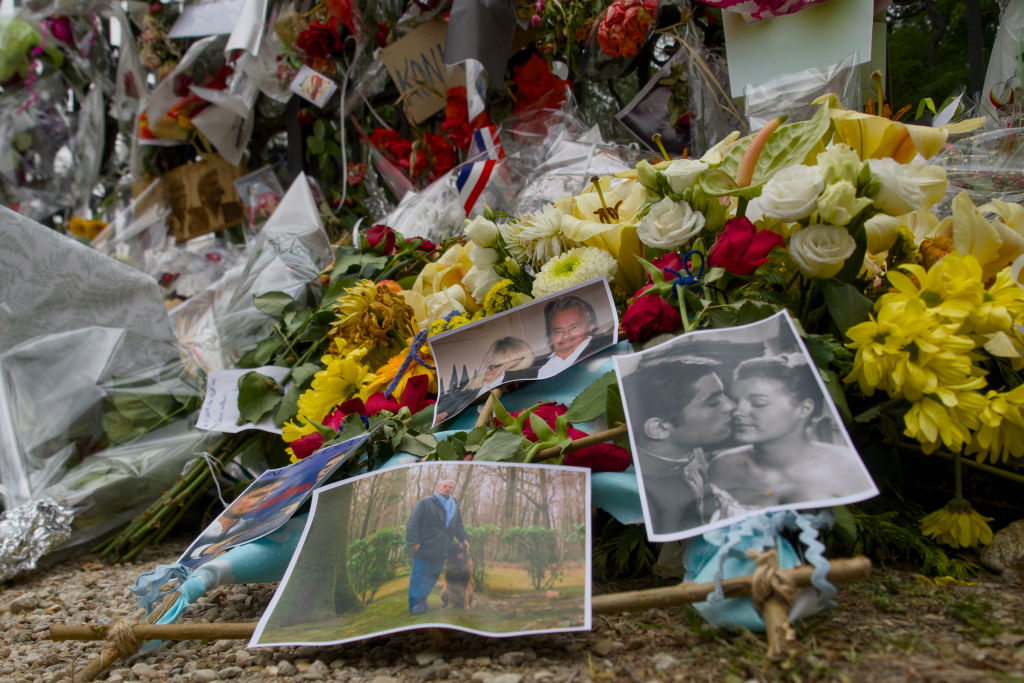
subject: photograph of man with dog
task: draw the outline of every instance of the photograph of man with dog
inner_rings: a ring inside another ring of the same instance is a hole
[[[486,635],[501,636],[590,629],[590,486],[589,469],[505,463],[427,462],[377,471],[316,490],[306,529],[288,569],[250,642],[251,647],[285,645],[330,645],[424,626],[445,627]]]

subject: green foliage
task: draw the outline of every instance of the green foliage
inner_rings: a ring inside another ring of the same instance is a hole
[[[617,383],[615,371],[610,371],[601,376],[577,395],[568,408],[566,419],[570,422],[587,422],[595,419],[605,413],[609,386]]]
[[[969,62],[966,53],[968,43],[967,36],[966,4],[960,0],[899,0],[888,9],[886,15],[889,35],[887,40],[888,62],[886,74],[891,86],[890,99],[894,111],[907,104],[914,105],[926,97],[943,98],[969,83]],[[979,0],[984,46],[992,46],[999,20],[999,7],[996,0]],[[987,50],[982,59],[987,63],[989,56]]]
[[[852,506],[847,508],[850,518],[844,513],[836,530],[829,534],[827,540],[831,554],[865,554],[877,561],[908,561],[920,567],[922,573],[932,576],[949,576],[959,579],[966,579],[977,574],[980,569],[975,562],[963,558],[950,556],[932,540],[922,535],[917,524],[922,512],[909,510],[907,505],[903,508],[872,514]],[[850,517],[856,532],[851,533]]]
[[[632,578],[649,573],[656,559],[646,536],[646,531],[644,525],[624,525],[611,518],[605,526],[599,541],[595,543],[593,553],[594,576],[599,580],[605,581],[624,578]]]
[[[348,550],[348,565],[350,584],[364,606],[372,601],[380,587],[397,576],[397,571],[402,555],[400,551],[405,548],[404,533],[397,527],[389,527],[380,530],[366,538],[360,539],[350,544]]]
[[[551,588],[562,573],[559,563],[560,557],[558,542],[558,534],[556,530],[538,526],[515,527],[504,530],[502,536],[504,543],[515,547],[518,556],[526,563],[531,582],[535,590]]]
[[[470,556],[473,563],[473,585],[477,591],[485,591],[487,587],[486,559],[489,555],[488,548],[500,534],[500,528],[492,524],[486,524],[477,526],[467,526],[466,530],[470,543]]]
[[[239,423],[251,422],[255,423],[261,421],[264,416],[275,408],[281,398],[280,390],[276,381],[255,371],[251,371],[239,378],[238,385],[239,390],[238,405],[240,415]]]

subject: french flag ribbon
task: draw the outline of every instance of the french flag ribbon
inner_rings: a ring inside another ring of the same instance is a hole
[[[456,186],[467,217],[470,216],[475,205],[490,179],[498,162],[494,158],[483,161],[467,163],[462,166],[456,178]]]
[[[470,142],[469,156],[474,157],[479,155],[483,155],[488,159],[503,159],[505,156],[498,131],[497,126],[490,125],[475,129]]]

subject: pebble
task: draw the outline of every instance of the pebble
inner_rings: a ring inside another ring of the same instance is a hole
[[[27,593],[11,601],[7,606],[8,610],[13,614],[18,614],[22,612],[32,610],[39,606],[39,600],[37,596],[32,593]]]
[[[198,669],[192,672],[189,680],[193,683],[211,683],[214,681],[218,680],[218,673],[212,669],[204,668],[206,669]]]
[[[662,653],[658,653],[652,656],[651,659],[654,666],[657,671],[665,671],[674,667],[678,661],[674,656],[664,652]]]
[[[981,562],[984,566],[994,572],[998,573],[1011,570],[1019,574],[1024,574],[1024,520],[1017,520],[995,533],[992,542],[981,552]]]
[[[517,673],[504,673],[495,676],[489,679],[489,683],[521,683],[524,675]]]
[[[420,666],[426,666],[435,662],[441,656],[435,651],[418,652],[415,656],[416,663]]]

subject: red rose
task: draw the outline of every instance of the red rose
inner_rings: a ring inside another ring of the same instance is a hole
[[[628,451],[613,443],[599,443],[564,454],[563,464],[586,467],[600,471],[621,471],[627,468],[631,461]],[[532,413],[543,419],[551,429],[555,430],[557,418],[567,412],[567,408],[564,404],[546,403],[537,407]],[[524,423],[523,436],[533,443],[538,440],[529,420]],[[584,431],[574,428],[570,424],[567,431],[570,438],[575,440],[588,436]],[[517,411],[511,415],[515,417],[524,411]]]
[[[628,341],[634,344],[643,343],[661,332],[672,332],[682,327],[682,319],[678,309],[671,305],[658,295],[652,294],[643,296],[639,295],[648,289],[649,285],[639,291],[633,303],[626,310],[621,321],[621,328]]]
[[[654,259],[651,263],[662,271],[666,281],[673,281],[678,276],[667,271],[671,270],[676,271],[676,273],[682,273],[684,268],[684,262],[680,254],[676,252],[670,252]],[[652,283],[652,278],[648,275],[647,283]]]
[[[557,417],[568,411],[566,405],[555,403],[545,403],[538,406],[532,413],[543,419],[552,429],[555,429]],[[538,438],[532,428],[530,420],[528,420],[524,423],[523,432],[523,436],[532,442],[536,442]],[[512,413],[512,417],[517,417],[523,412],[522,410]]]
[[[57,40],[64,43],[71,44],[75,42],[73,29],[69,18],[62,16],[55,16],[43,21],[43,23],[53,36]]]
[[[658,5],[657,0],[616,0],[606,11],[598,28],[597,39],[602,52],[614,58],[630,58],[636,54],[646,39],[647,33]]]
[[[724,229],[708,253],[708,264],[713,267],[722,267],[734,274],[746,275],[768,261],[768,254],[776,247],[784,245],[784,239],[779,235],[768,230],[757,231],[756,227],[745,217],[728,220]]]
[[[563,465],[586,467],[596,471],[604,471],[619,472],[625,470],[631,463],[631,456],[627,450],[613,443],[599,443],[566,453],[563,460]]]
[[[301,459],[305,458],[314,453],[321,447],[324,441],[323,436],[318,432],[313,432],[302,437],[294,441],[289,444],[296,458]]]
[[[376,224],[365,233],[365,238],[369,248],[378,253],[386,255],[393,255],[396,251],[396,236],[394,230],[382,224]]]
[[[314,22],[306,29],[301,32],[296,41],[296,45],[305,52],[308,57],[315,58],[322,58],[341,49],[341,40],[337,31],[326,25]]]
[[[418,243],[415,248],[418,251],[429,253],[435,251],[438,247],[431,241],[426,239],[414,238],[406,238],[406,243],[411,243],[418,240]]]
[[[368,399],[365,406],[365,416],[371,416],[382,410],[386,410],[392,413],[396,413],[403,407],[408,407],[413,415],[435,402],[431,399],[427,399],[430,378],[426,375],[416,375],[408,380],[401,396],[401,401],[388,397],[382,392],[377,392]]]

